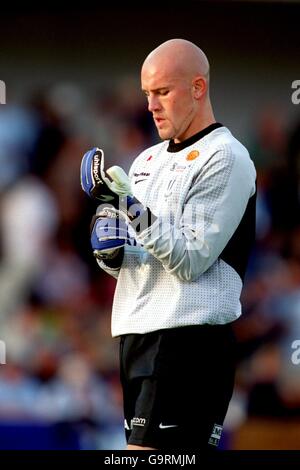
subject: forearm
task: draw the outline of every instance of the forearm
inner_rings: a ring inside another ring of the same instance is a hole
[[[145,249],[160,261],[166,271],[178,276],[181,280],[192,281],[208,270],[221,254],[240,224],[248,205],[249,199],[255,192],[255,172],[252,171],[245,175],[241,163],[235,158],[229,167],[227,177],[223,177],[223,166],[218,162],[211,166],[211,172],[206,175],[200,175],[195,181],[182,209],[182,216],[173,223],[170,222],[171,217],[158,217],[153,223],[137,234],[138,241],[143,244]]]
[[[188,227],[178,228],[171,224],[158,218],[156,222],[150,227],[137,236],[140,243],[143,243],[145,249],[161,262],[166,271],[175,275],[185,281],[192,281],[208,269],[218,255],[215,244],[204,241],[203,233],[196,233]]]

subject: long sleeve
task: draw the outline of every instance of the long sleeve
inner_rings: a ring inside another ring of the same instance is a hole
[[[124,248],[121,248],[115,258],[112,259],[102,260],[97,259],[97,262],[101,269],[102,269],[108,274],[112,276],[116,279],[117,279],[121,268],[124,256]]]
[[[145,230],[138,236],[138,240],[143,244],[145,249],[161,262],[166,272],[174,274],[184,281],[194,281],[214,263],[224,249],[239,225],[246,210],[249,200],[255,193],[255,182],[256,174],[252,161],[244,156],[232,153],[232,147],[224,145],[222,149],[218,150],[208,161],[195,176],[182,208],[182,215],[178,224],[172,224],[167,217],[158,217],[154,224]]]

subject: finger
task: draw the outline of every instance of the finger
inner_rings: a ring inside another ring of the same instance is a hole
[[[121,196],[130,195],[132,194],[131,190],[130,181],[127,174],[125,172],[121,167],[117,166],[113,166],[107,170],[107,174],[111,177],[113,181],[112,186],[113,184],[113,191],[120,195]]]

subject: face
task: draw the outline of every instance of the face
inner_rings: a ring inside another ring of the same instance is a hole
[[[196,113],[195,101],[192,92],[192,82],[185,78],[177,76],[169,77],[165,74],[161,73],[156,73],[150,68],[146,67],[142,69],[142,88],[147,97],[148,103],[148,109],[152,114],[159,135],[162,140],[174,139],[175,142],[180,142],[193,135],[193,123]]]

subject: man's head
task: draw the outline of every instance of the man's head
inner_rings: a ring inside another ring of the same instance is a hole
[[[181,39],[173,39],[163,43],[149,54],[142,67],[141,76],[142,88],[148,99],[148,109],[152,113],[159,135],[163,140],[172,139],[176,142],[181,142],[215,121],[212,111],[209,96],[209,64],[204,52],[191,42]]]

